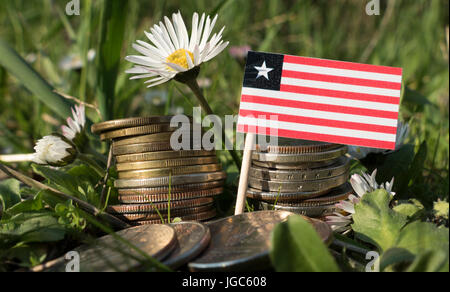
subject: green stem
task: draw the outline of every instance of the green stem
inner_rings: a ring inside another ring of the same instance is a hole
[[[209,104],[205,98],[200,88],[196,79],[192,78],[193,79],[186,80],[184,83],[190,88],[197,98],[200,103],[200,104],[203,109],[207,114],[208,115],[214,115],[214,113]],[[239,170],[241,167],[241,160],[238,155],[236,150],[232,149],[226,149],[226,145],[231,145],[226,135],[224,127],[222,127],[222,136],[225,138],[222,141],[223,144],[225,149],[228,150],[234,161]]]
[[[85,154],[80,153],[77,158],[89,165],[93,170],[95,170],[98,175],[103,178],[105,175],[105,170],[101,167],[99,165],[96,161],[89,156]]]

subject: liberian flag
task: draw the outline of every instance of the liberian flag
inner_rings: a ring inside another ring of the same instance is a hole
[[[386,149],[395,149],[397,127],[402,77],[402,69],[398,68],[303,57],[249,51],[245,71],[237,130],[241,132],[269,135],[291,138]]]

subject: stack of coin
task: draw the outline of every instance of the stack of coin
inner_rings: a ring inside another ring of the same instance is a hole
[[[171,137],[176,128],[169,127],[172,116],[154,116],[152,117],[132,118],[103,122],[92,126],[92,132],[100,135],[101,140],[112,140],[112,153],[115,159],[118,175],[115,185],[118,191],[120,205],[107,207],[109,212],[134,225],[161,223],[162,219],[179,217],[183,220],[202,221],[213,219],[216,215],[213,197],[222,194],[225,175],[217,159],[215,151],[197,150],[187,150],[173,151],[171,145]],[[190,137],[194,136],[190,132]]]
[[[284,210],[311,217],[321,217],[334,211],[334,205],[338,202],[347,198],[351,192],[351,188],[348,183],[349,169],[349,159],[345,157],[348,148],[342,145],[299,140],[284,139],[280,138],[279,145],[264,147],[257,145],[252,157],[252,165],[249,172],[249,184],[247,196],[258,201],[260,208],[266,210]]]

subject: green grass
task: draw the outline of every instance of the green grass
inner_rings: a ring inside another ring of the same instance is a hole
[[[410,89],[403,99],[400,116],[411,126],[410,141],[416,153],[424,141],[427,150],[414,165],[418,174],[406,182],[405,194],[431,199],[448,198],[449,164],[449,124],[448,1],[438,0],[395,1],[388,6],[387,1],[382,1],[382,15],[369,17],[365,13],[366,0],[318,1],[309,0],[261,1],[233,0],[164,1],[160,0],[145,1],[131,0],[124,6],[107,6],[108,1],[81,0],[81,16],[65,16],[66,0],[50,1],[2,0],[0,4],[0,38],[12,47],[53,87],[62,92],[98,106],[105,117],[116,118],[173,112],[178,107],[182,107],[188,115],[192,110],[190,103],[197,104],[195,99],[183,84],[168,83],[149,90],[139,81],[130,81],[123,72],[132,65],[122,59],[129,54],[134,54],[130,44],[137,39],[145,40],[144,31],[164,16],[181,10],[189,30],[191,14],[195,11],[211,13],[217,11],[220,15],[217,26],[227,26],[223,39],[230,40],[231,46],[249,45],[255,50],[404,67],[404,85]],[[25,82],[0,66],[0,153],[15,153],[31,151],[36,139],[57,129],[63,121],[42,99],[38,92],[28,90]],[[241,66],[226,51],[202,67],[200,77],[210,79],[211,86],[205,89],[206,97],[216,112],[222,115],[238,113],[243,71]],[[86,65],[81,70],[63,71],[58,63],[69,54],[78,54]],[[89,63],[85,56],[90,48],[97,49],[97,59]],[[227,153],[220,153],[226,169],[232,162]],[[88,115],[93,122],[100,120],[95,111],[88,110]],[[168,104],[154,101],[161,95],[167,95]],[[233,181],[228,181],[229,186],[235,186],[237,175],[229,174]],[[105,22],[102,16],[111,16],[115,23]],[[126,18],[116,19],[126,14]]]

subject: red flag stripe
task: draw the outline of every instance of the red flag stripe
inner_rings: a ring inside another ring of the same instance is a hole
[[[282,77],[310,80],[317,81],[339,83],[353,85],[372,87],[388,89],[399,90],[401,89],[401,83],[365,79],[345,77],[333,75],[329,75],[313,73],[302,72],[286,70],[282,70]]]
[[[312,125],[334,127],[356,130],[367,131],[390,134],[396,134],[397,130],[396,127],[384,126],[379,125],[367,124],[352,122],[340,121],[307,117],[295,116],[294,115],[276,114],[267,112],[241,109],[238,116],[245,117],[252,116],[259,119],[266,119],[270,122],[271,116],[277,116],[278,121],[286,122],[307,124]]]
[[[260,96],[256,96],[242,95],[241,102],[246,102],[284,107],[304,109],[338,113],[358,115],[368,116],[382,118],[393,119],[398,120],[398,112],[393,112],[377,110],[365,109],[334,105],[323,104],[289,100],[281,99],[277,99]]]
[[[290,85],[285,85],[281,84],[280,91],[303,94],[315,95],[340,98],[359,100],[376,102],[394,104],[399,104],[399,98],[395,97],[386,96],[369,94],[340,91],[335,90],[323,89]]]
[[[354,70],[358,71],[362,71],[376,73],[398,75],[402,75],[402,69],[400,68],[381,66],[365,64],[360,64],[356,63],[322,59],[312,58],[308,58],[297,56],[284,55],[284,63],[290,63],[306,65],[325,67],[340,69]]]
[[[377,140],[366,139],[356,138],[344,136],[339,136],[306,132],[288,130],[280,129],[273,129],[266,127],[261,127],[249,125],[245,125],[239,124],[237,130],[240,132],[251,133],[263,135],[270,135],[276,132],[280,137],[284,137],[296,139],[303,139],[307,140],[320,141],[332,143],[352,145],[358,145],[364,147],[381,148],[395,150],[395,142],[389,142]]]

